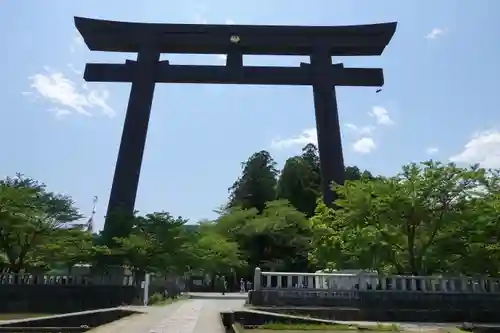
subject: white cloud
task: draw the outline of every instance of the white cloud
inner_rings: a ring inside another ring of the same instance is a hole
[[[300,135],[286,139],[276,139],[271,142],[271,147],[275,149],[283,149],[300,146],[304,146],[309,143],[317,144],[317,133],[315,128],[310,128],[303,131]]]
[[[277,139],[273,140],[271,144],[271,148],[276,149],[286,149],[291,148],[302,147],[309,143],[317,144],[317,132],[315,128],[310,128],[305,130],[299,135],[286,139]],[[356,141],[352,144],[352,148],[357,152],[362,154],[366,154],[372,152],[376,147],[374,140],[370,137],[364,136]]]
[[[376,145],[373,139],[369,137],[363,137],[356,141],[352,146],[354,150],[355,151],[362,154],[366,154],[372,152],[376,147]]]
[[[107,101],[109,97],[109,92],[106,90],[90,90],[87,96],[88,101],[92,107],[97,106],[95,107],[100,107],[101,111],[106,115],[111,118],[113,118],[116,114],[114,110],[107,104]]]
[[[346,125],[345,123],[345,127],[356,134],[361,135],[368,135],[372,134],[375,129],[375,127],[373,126],[364,126],[360,127],[356,125],[351,123],[347,123]]]
[[[64,118],[66,116],[71,114],[71,111],[70,111],[66,109],[56,108],[52,108],[48,110],[54,113],[55,118],[58,119]]]
[[[73,73],[77,75],[81,75],[83,74],[82,70],[77,69],[72,63],[68,63],[70,64],[67,64],[67,66]]]
[[[353,150],[358,153],[365,154],[369,153],[376,148],[376,144],[371,136],[375,130],[375,126],[361,126],[361,127],[351,123],[348,123],[344,126],[358,137],[357,138],[352,145]]]
[[[107,103],[109,93],[105,90],[99,91],[97,90],[87,89],[82,85],[80,86],[68,78],[61,72],[53,72],[46,68],[46,73],[39,73],[29,77],[30,85],[33,91],[28,93],[36,97],[44,99],[53,105],[50,109],[58,115],[66,115],[70,112],[87,116],[91,116],[94,109],[100,109],[101,112],[110,117],[114,116],[115,112]]]
[[[369,116],[374,117],[376,120],[377,124],[382,125],[394,125],[394,121],[390,118],[389,113],[385,108],[378,106],[372,107],[372,111],[368,112]]]
[[[450,161],[458,163],[463,163],[472,164],[479,163],[482,167],[489,168],[500,168],[500,130],[490,130],[475,134],[471,138],[465,145],[461,152],[451,157]]]
[[[72,41],[70,45],[70,52],[73,53],[75,52],[84,45],[84,41],[81,35],[80,34],[76,34],[78,35],[74,36]]]
[[[347,129],[346,133],[351,133],[350,139],[356,141],[351,141],[353,150],[359,153],[364,154],[372,152],[377,146],[373,138],[374,132],[376,132],[378,126],[371,125],[365,126],[359,126],[352,123],[347,123],[342,126]],[[317,144],[317,133],[315,128],[304,129],[301,134],[287,139],[276,139],[272,141],[271,146],[274,149],[284,149],[294,147],[303,146],[309,143]],[[395,124],[394,122],[390,117],[388,112],[385,108],[377,106],[378,107],[373,107],[372,111],[368,112],[369,116],[375,118],[376,124],[386,126]]]
[[[437,147],[429,147],[426,149],[426,153],[429,155],[434,155],[439,152],[439,148]]]
[[[434,28],[424,37],[427,39],[436,39],[439,37],[443,36],[447,31],[446,29],[440,28]]]

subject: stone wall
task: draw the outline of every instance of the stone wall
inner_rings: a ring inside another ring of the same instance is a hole
[[[496,293],[438,293],[391,291],[339,291],[273,290],[263,289],[249,292],[249,303],[256,307],[301,308],[309,315],[320,314],[320,317],[341,320],[404,321],[465,322],[497,322],[500,317],[500,295]],[[317,310],[311,310],[314,306]]]
[[[114,321],[133,314],[138,314],[142,312],[125,309],[115,309],[96,310],[74,313],[35,318],[5,321],[0,323],[0,332],[4,333],[35,332],[84,332],[97,327]]]
[[[128,305],[137,303],[142,294],[142,290],[132,285],[85,285],[77,284],[73,285],[53,284],[0,284],[0,313],[42,313],[49,314],[75,312],[93,309],[116,307],[124,304]]]

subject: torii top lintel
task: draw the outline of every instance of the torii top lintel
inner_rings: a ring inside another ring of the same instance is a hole
[[[128,52],[138,52],[147,44],[153,45],[160,53],[221,54],[226,54],[236,43],[243,54],[280,55],[310,55],[317,46],[327,49],[331,55],[346,56],[372,56],[381,55],[383,51],[394,35],[398,23],[394,22],[366,25],[338,26],[294,26],[244,25],[168,24],[122,22],[75,17],[75,24],[89,49],[95,51]],[[232,35],[238,37],[237,43],[231,40]]]

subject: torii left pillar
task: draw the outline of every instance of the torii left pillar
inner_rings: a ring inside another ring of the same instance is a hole
[[[155,76],[160,57],[160,53],[154,47],[146,46],[141,49],[137,57],[137,61],[134,71],[130,94],[122,134],[114,175],[103,233],[114,237],[125,236],[131,231],[119,220],[133,216],[144,150],[147,134],[155,86]]]

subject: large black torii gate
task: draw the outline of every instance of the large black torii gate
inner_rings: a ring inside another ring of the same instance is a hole
[[[381,87],[384,83],[382,68],[346,68],[341,64],[332,64],[332,56],[372,56],[381,55],[395,33],[397,22],[367,25],[341,26],[265,26],[131,23],[75,17],[75,25],[89,49],[93,51],[128,52],[138,53],[136,62],[128,60],[123,64],[111,64],[91,63],[86,64],[84,79],[89,82],[128,82],[132,84],[107,212],[105,231],[109,226],[110,216],[117,211],[127,215],[134,212],[135,203],[154,90],[156,83],[202,83],[225,84],[292,85],[307,85],[313,87],[314,103],[324,203],[331,206],[334,200],[334,194],[330,188],[331,182],[343,183],[344,167],[335,86],[362,86]],[[243,66],[243,55],[310,55],[310,64],[302,63],[296,67]],[[160,53],[207,54],[227,54],[225,66],[176,65],[160,60]]]

